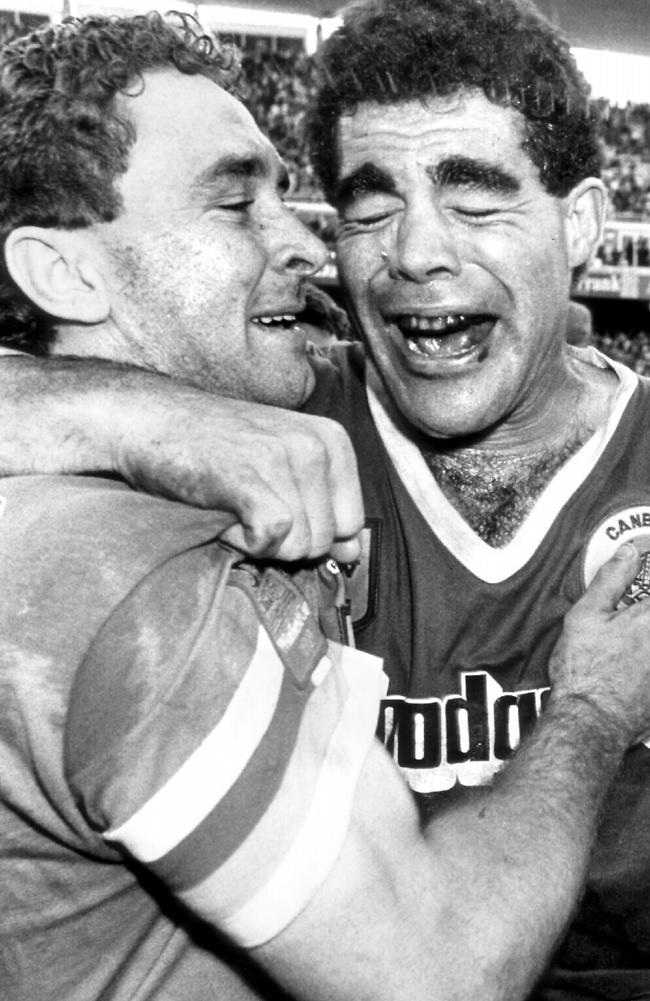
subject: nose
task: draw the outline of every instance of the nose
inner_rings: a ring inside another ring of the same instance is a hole
[[[429,201],[425,204],[419,203],[407,208],[400,221],[392,254],[388,254],[390,276],[420,283],[427,283],[433,280],[457,277],[462,269],[456,237],[450,222],[436,206]]]
[[[328,258],[327,248],[321,240],[312,233],[293,211],[283,204],[277,218],[269,228],[268,238],[272,245],[271,251],[275,269],[279,272],[290,272],[307,277],[311,276],[321,269]]]

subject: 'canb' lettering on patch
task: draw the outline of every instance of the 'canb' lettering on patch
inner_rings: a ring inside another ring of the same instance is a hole
[[[582,584],[586,588],[602,565],[609,560],[624,542],[632,542],[643,556],[637,577],[623,599],[623,603],[629,604],[644,597],[650,596],[650,504],[640,504],[615,511],[606,517],[591,534],[584,549],[582,565]]]

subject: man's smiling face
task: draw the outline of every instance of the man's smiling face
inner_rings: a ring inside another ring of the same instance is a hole
[[[341,217],[338,251],[340,268],[349,299],[373,359],[393,399],[410,422],[433,437],[459,438],[499,426],[534,420],[537,409],[546,407],[561,365],[571,271],[589,256],[574,235],[574,193],[562,199],[548,195],[524,147],[524,120],[517,111],[492,104],[481,92],[388,105],[363,104],[339,122],[340,172],[337,202]]]
[[[305,280],[325,262],[325,248],[282,203],[287,171],[242,104],[210,80],[170,70],[146,73],[143,90],[135,96],[119,96],[122,113],[132,117],[137,137],[130,155],[128,171],[116,182],[124,208],[113,222],[97,224],[81,234],[94,240],[96,262],[106,286],[110,305],[109,325],[87,339],[89,352],[151,368],[233,397],[291,407],[301,405],[313,387],[313,372],[306,355],[305,336],[291,318],[304,307]],[[66,350],[65,338],[60,337],[57,350]]]

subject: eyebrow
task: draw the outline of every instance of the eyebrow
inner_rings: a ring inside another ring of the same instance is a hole
[[[462,187],[502,194],[517,193],[521,188],[520,181],[506,169],[483,160],[458,155],[445,158],[438,164],[427,169],[427,174],[437,187]],[[348,204],[361,195],[369,193],[388,194],[397,194],[397,184],[389,172],[368,161],[347,175],[341,178],[335,189],[335,205],[339,208]]]
[[[262,157],[254,154],[250,155],[227,154],[217,160],[199,174],[194,181],[194,187],[198,188],[215,186],[226,180],[235,179],[255,179],[268,177],[271,173],[271,168],[266,160]],[[278,187],[283,193],[288,190],[290,182],[288,172],[284,163],[280,162],[278,169]]]
[[[507,194],[520,192],[521,186],[519,179],[504,168],[486,161],[462,156],[452,156],[442,160],[438,164],[427,171],[434,184],[440,187],[459,187],[496,193]]]

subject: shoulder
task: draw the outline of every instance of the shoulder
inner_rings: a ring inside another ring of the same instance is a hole
[[[324,641],[314,612],[294,578],[273,569],[238,565],[218,547],[204,547],[161,565],[116,608],[93,643],[75,680],[68,718],[66,761],[68,779],[84,815],[100,835],[152,870],[185,904],[247,946],[267,939],[293,918],[332,866],[347,825],[356,779],[373,738],[380,692],[378,671],[368,668],[376,660]]]
[[[16,561],[29,559],[30,554],[39,553],[41,564],[56,560],[80,563],[92,556],[117,561],[127,558],[133,562],[143,559],[145,563],[202,539],[214,537],[234,521],[233,516],[219,512],[206,512],[177,503],[135,492],[119,481],[90,476],[25,476],[0,479],[0,546],[6,558]]]
[[[21,651],[21,657],[37,655],[58,664],[62,673],[74,671],[76,663],[113,609],[160,565],[212,541],[231,519],[136,493],[118,483],[94,477],[21,477],[0,479],[0,558],[5,582],[0,599],[0,631],[3,646]]]

